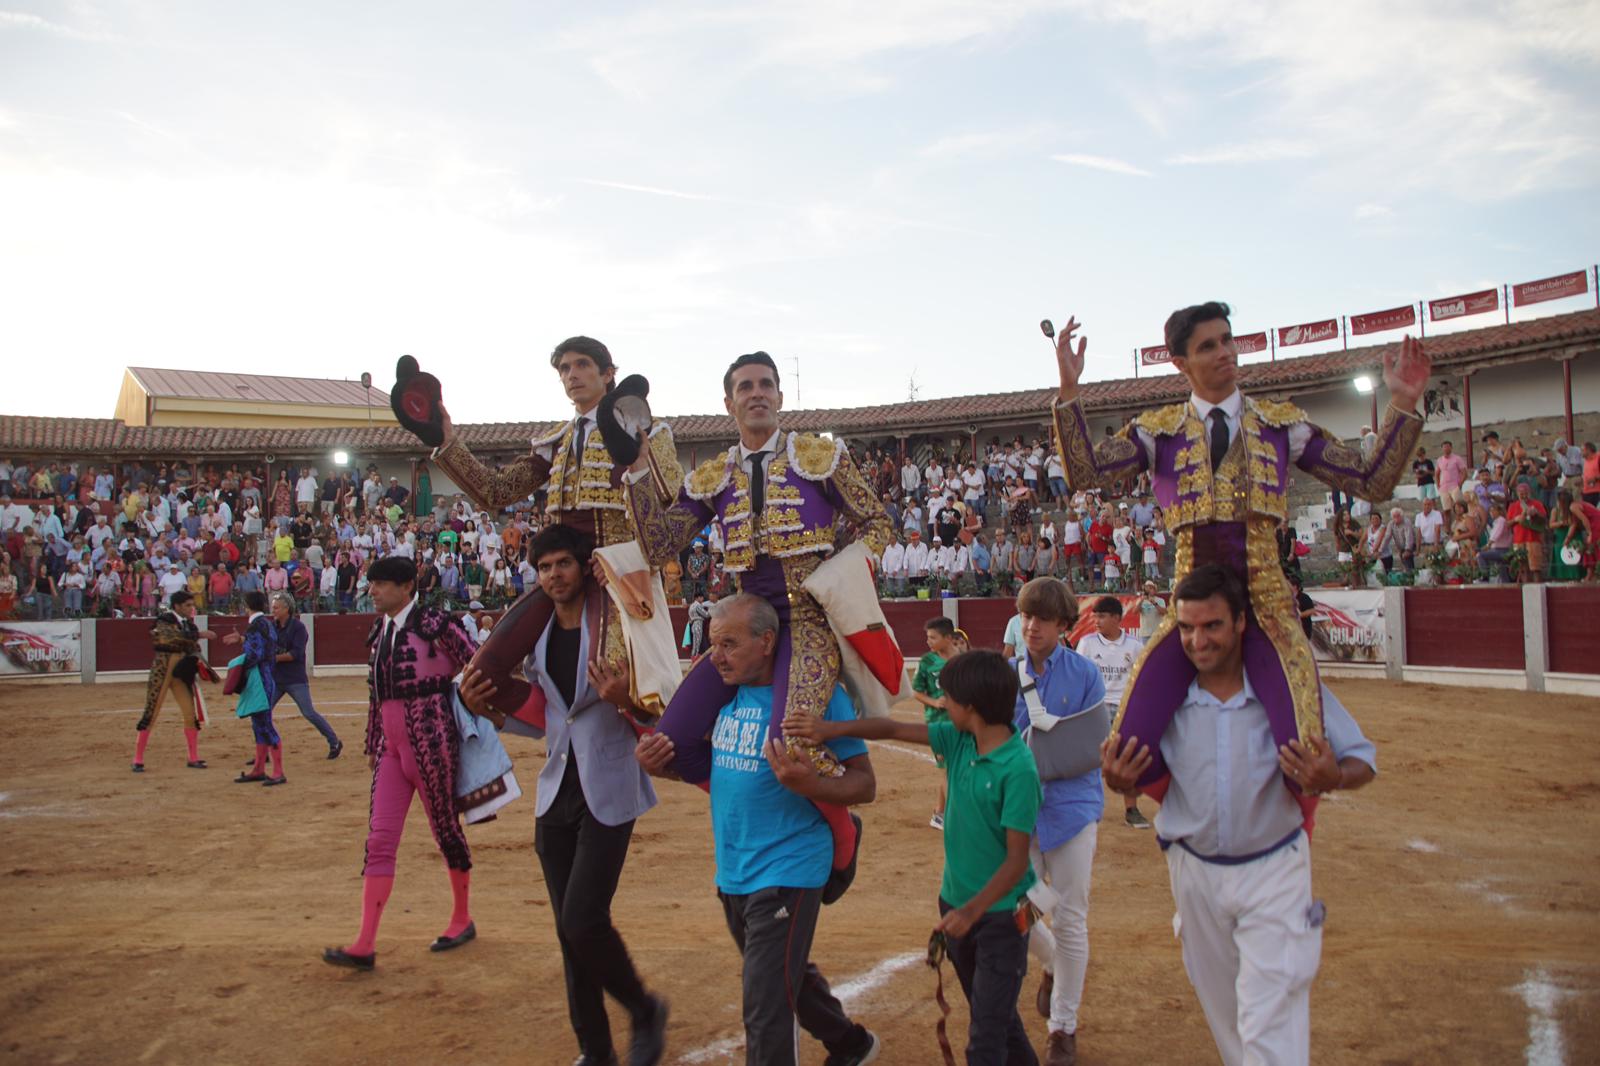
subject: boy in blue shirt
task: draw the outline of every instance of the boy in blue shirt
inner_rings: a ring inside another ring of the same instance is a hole
[[[725,684],[739,686],[733,700],[721,709],[708,739],[700,741],[711,749],[710,793],[718,891],[729,930],[743,956],[743,1008],[747,1062],[756,1066],[793,1066],[798,1051],[795,1022],[827,1047],[829,1066],[856,1066],[872,1061],[880,1051],[878,1037],[850,1019],[809,956],[821,904],[832,871],[833,837],[815,802],[854,805],[872,801],[876,784],[865,743],[847,738],[829,744],[845,773],[835,778],[820,777],[810,763],[790,756],[780,738],[768,736],[779,625],[776,611],[763,597],[742,594],[718,601],[712,608],[710,660]],[[641,738],[635,757],[652,775],[665,776],[677,752],[663,732]],[[826,711],[826,719],[854,718],[855,711],[842,687],[836,686]]]
[[[948,953],[971,1009],[966,1059],[969,1066],[1033,1066],[1038,1063],[1016,1005],[1027,967],[1027,938],[1014,917],[1017,906],[1036,879],[1029,861],[1029,847],[1042,799],[1035,761],[1012,722],[1019,684],[1014,668],[998,653],[979,650],[960,654],[943,667],[939,680],[949,721],[912,723],[883,718],[840,722],[794,717],[785,721],[785,732],[820,742],[842,737],[900,740],[928,745],[944,764],[949,788],[944,831],[945,864],[939,896],[941,919],[936,929],[947,937]]]
[[[1050,1019],[1045,1066],[1062,1066],[1076,1061],[1075,1035],[1088,961],[1087,913],[1091,872],[1104,799],[1100,770],[1096,767],[1079,776],[1046,781],[1031,853],[1032,863],[1054,894],[1048,936],[1042,925],[1035,927],[1035,953],[1046,961],[1035,1003],[1040,1013]],[[1022,643],[1012,664],[1013,677],[1018,663],[1035,685],[1045,713],[1058,717],[1072,716],[1105,701],[1105,685],[1097,665],[1061,642],[1077,621],[1078,604],[1065,582],[1045,576],[1025,583],[1016,600]],[[1020,730],[1029,724],[1028,704],[1020,695],[1015,704],[1015,722]]]

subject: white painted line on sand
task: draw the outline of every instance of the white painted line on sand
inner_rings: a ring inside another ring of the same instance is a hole
[[[1528,1023],[1529,1040],[1525,1053],[1526,1066],[1565,1066],[1566,1061],[1564,1040],[1556,1014],[1559,1003],[1574,994],[1557,986],[1543,967],[1526,972],[1523,982],[1511,990],[1523,1000],[1529,1012]]]
[[[1406,842],[1405,846],[1405,850],[1422,853],[1431,854],[1440,852],[1440,847],[1432,842],[1421,838],[1414,838]]]
[[[935,760],[931,753],[912,748],[905,747],[895,743],[877,741],[872,743],[873,747],[914,757],[933,764]]]
[[[834,994],[847,1009],[855,1001],[884,984],[896,974],[925,961],[925,953],[918,952],[891,957],[880,962],[870,970],[833,987]],[[720,1039],[686,1053],[678,1058],[677,1062],[691,1064],[711,1063],[731,1057],[743,1047],[743,1036],[739,1035]]]

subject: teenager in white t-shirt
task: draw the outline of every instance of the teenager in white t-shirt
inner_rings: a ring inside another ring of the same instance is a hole
[[[1119,704],[1130,673],[1143,648],[1143,643],[1137,636],[1123,630],[1123,611],[1121,602],[1116,596],[1102,596],[1093,603],[1092,613],[1097,628],[1080,639],[1076,650],[1099,668],[1105,687],[1105,701],[1114,709]],[[1136,791],[1124,795],[1125,823],[1131,828],[1148,829],[1151,825],[1138,809]]]

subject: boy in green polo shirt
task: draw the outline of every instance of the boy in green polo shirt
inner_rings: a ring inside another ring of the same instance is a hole
[[[913,680],[913,698],[923,706],[925,723],[949,722],[949,717],[944,707],[943,693],[939,681],[939,676],[947,662],[956,655],[954,623],[947,617],[940,616],[925,621],[925,637],[928,650],[920,659]],[[946,798],[944,786],[941,782],[938,802],[929,824],[936,829],[943,830]]]
[[[914,723],[885,718],[838,721],[795,715],[784,721],[784,733],[820,743],[841,736],[897,740],[928,745],[945,766],[949,796],[944,827],[945,862],[939,897],[941,920],[936,928],[946,936],[949,956],[971,1008],[967,1061],[1037,1062],[1016,1006],[1027,967],[1027,937],[1013,916],[1018,903],[1036,879],[1029,861],[1029,846],[1043,795],[1034,759],[1012,724],[1018,691],[1017,674],[997,652],[979,650],[960,654],[945,665],[938,677],[949,722]]]

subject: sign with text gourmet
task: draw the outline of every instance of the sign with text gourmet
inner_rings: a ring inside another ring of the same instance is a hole
[[[1578,271],[1571,273],[1512,286],[1513,306],[1520,306],[1578,295],[1588,291],[1588,271]]]
[[[0,624],[0,677],[27,676],[72,675],[81,672],[81,623],[77,621],[17,622]]]
[[[1349,324],[1352,334],[1360,335],[1412,326],[1416,323],[1416,309],[1412,304],[1384,311],[1350,316]]]
[[[1171,356],[1170,351],[1165,345],[1141,348],[1139,351],[1140,364],[1145,366],[1165,364],[1170,362]]]
[[[1268,337],[1265,331],[1235,337],[1234,340],[1238,354],[1252,354],[1268,350]]]
[[[1474,293],[1428,301],[1429,316],[1434,322],[1499,310],[1499,289],[1489,289]]]
[[[1380,589],[1306,589],[1316,607],[1311,619],[1314,656],[1319,661],[1350,663],[1385,663],[1384,592]]]
[[[1336,319],[1278,328],[1277,345],[1281,347],[1338,339],[1339,334],[1339,325]]]

